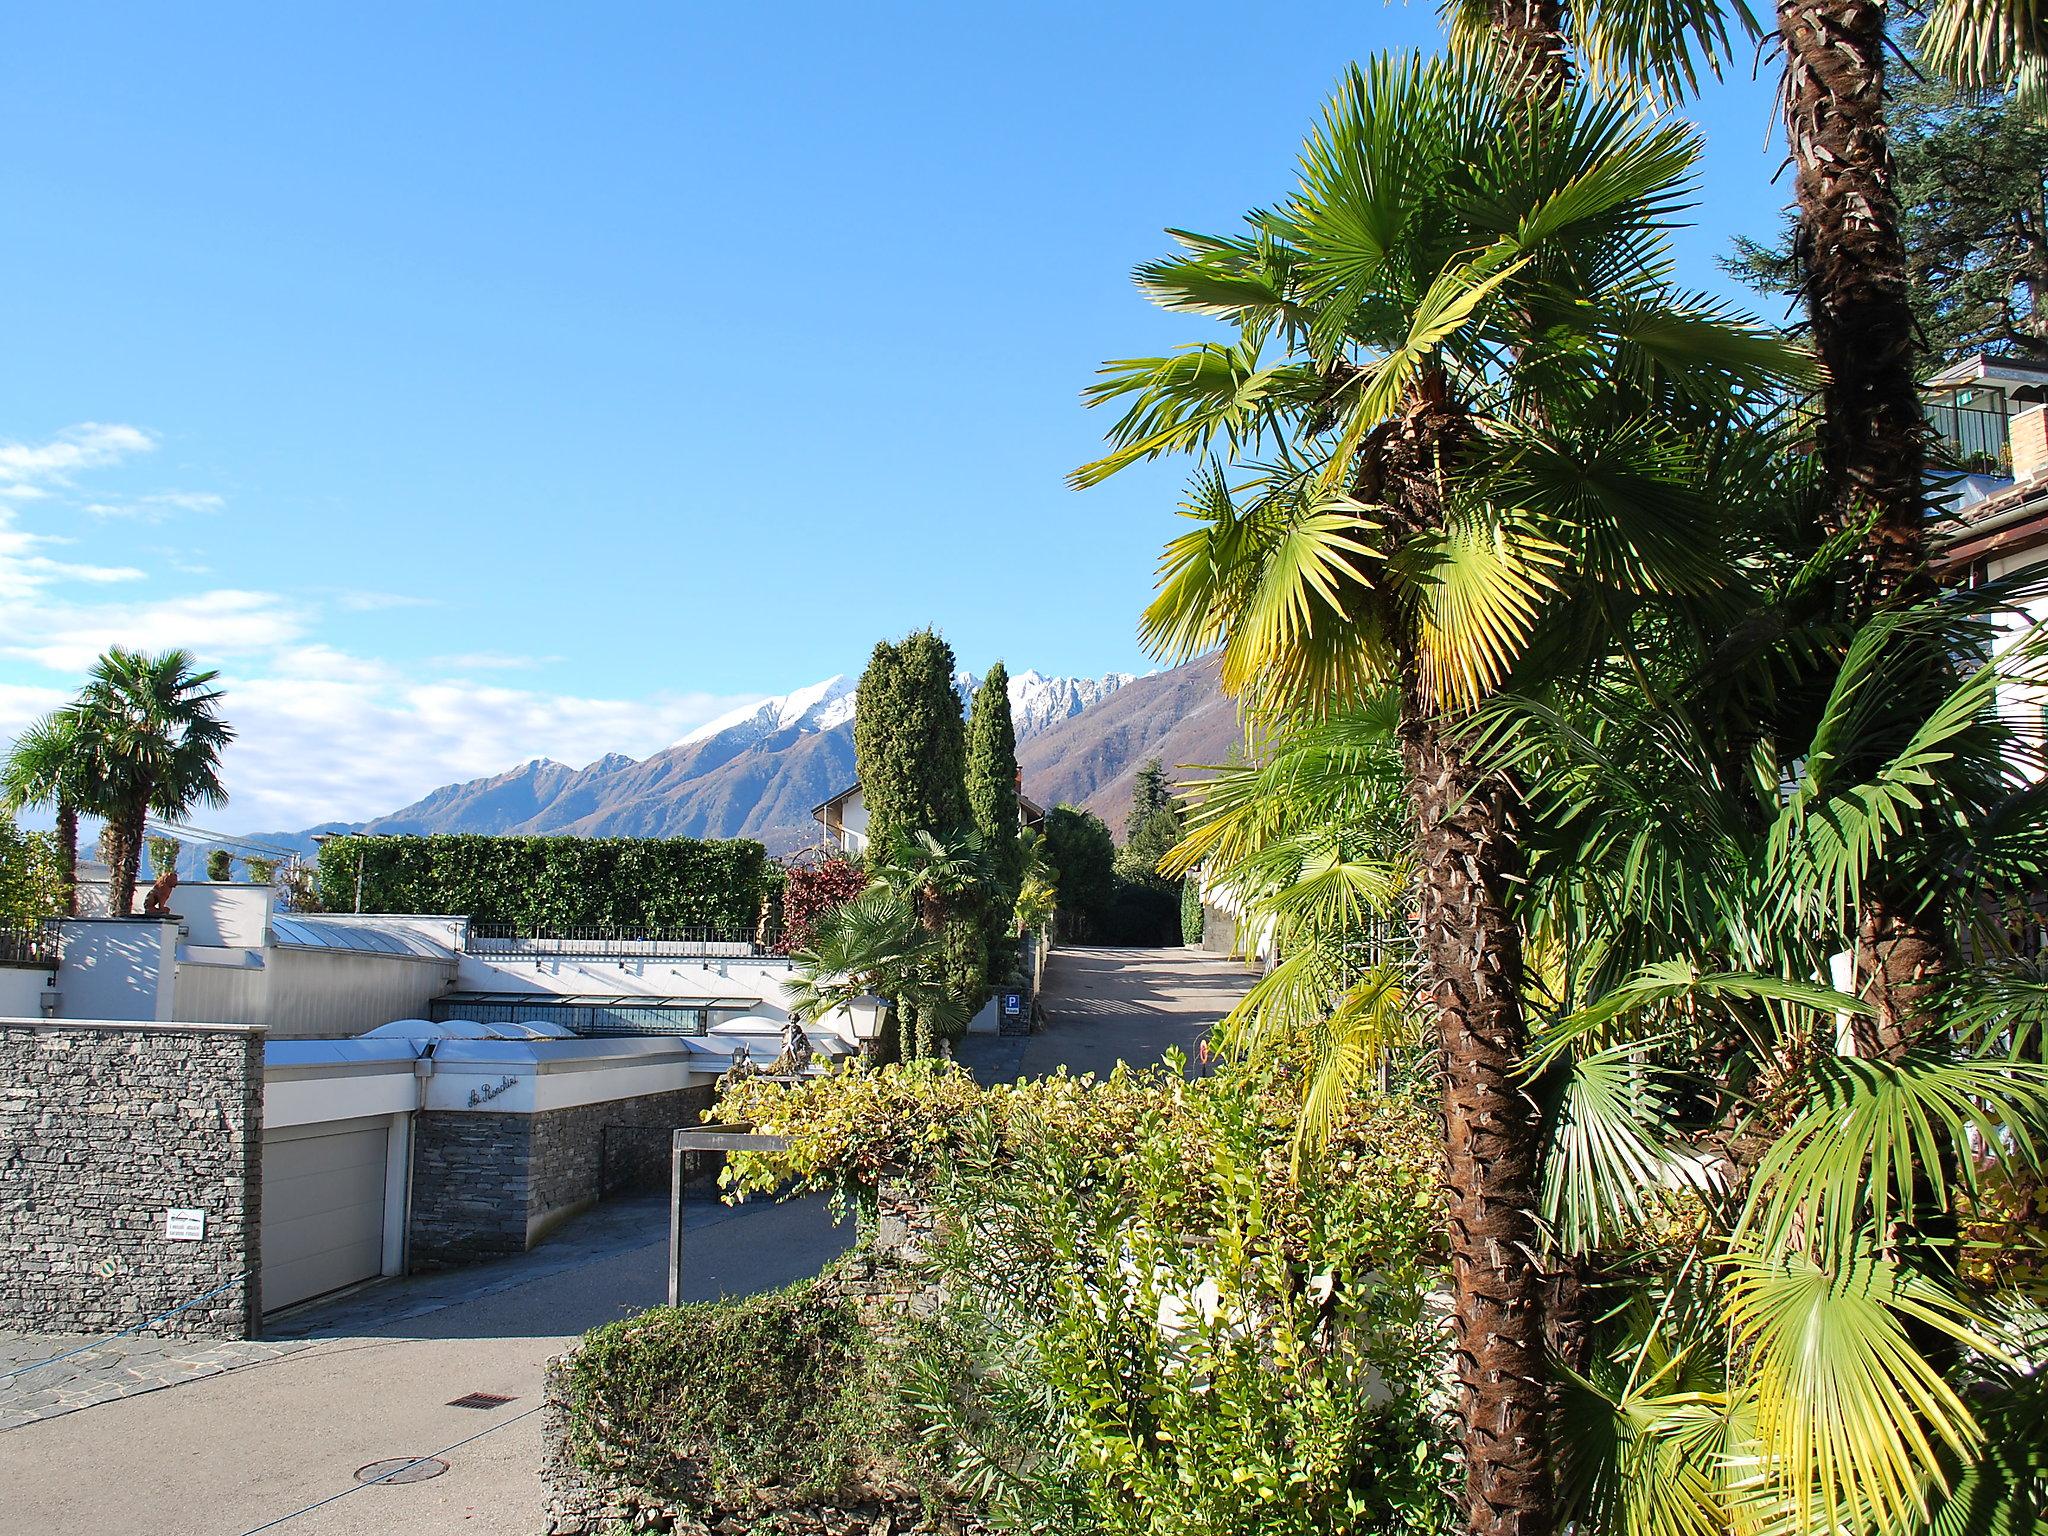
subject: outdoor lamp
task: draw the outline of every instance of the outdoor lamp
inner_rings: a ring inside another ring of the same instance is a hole
[[[887,1005],[886,999],[868,992],[849,999],[845,1005],[855,1040],[863,1044],[873,1043],[880,1038]]]

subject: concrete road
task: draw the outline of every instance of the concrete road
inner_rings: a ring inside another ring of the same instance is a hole
[[[1047,1015],[1046,1028],[1028,1037],[974,1036],[963,1042],[958,1054],[982,1082],[1046,1075],[1063,1064],[1072,1072],[1105,1075],[1121,1061],[1139,1065],[1157,1062],[1169,1048],[1179,1046],[1193,1061],[1199,1042],[1246,991],[1256,975],[1242,963],[1190,949],[1070,946],[1057,949],[1049,957],[1041,999]]]
[[[659,1302],[665,1294],[666,1218],[662,1202],[639,1200],[601,1207],[594,1217],[616,1232],[616,1243],[584,1243],[589,1259],[564,1269],[547,1244],[520,1259],[467,1272],[468,1298],[452,1299],[446,1276],[373,1288],[331,1308],[293,1319],[294,1329],[327,1335],[302,1352],[0,1434],[0,1529],[44,1536],[233,1536],[276,1529],[283,1536],[380,1536],[393,1532],[531,1536],[543,1527],[538,1408],[544,1363],[587,1329]],[[685,1289],[692,1299],[749,1293],[816,1273],[851,1237],[833,1225],[821,1199],[721,1208],[707,1198],[691,1208]],[[450,1470],[422,1483],[361,1486],[354,1474],[370,1462],[442,1454]],[[472,1391],[503,1394],[514,1401],[488,1411],[447,1406]],[[424,1288],[434,1309],[415,1313]]]

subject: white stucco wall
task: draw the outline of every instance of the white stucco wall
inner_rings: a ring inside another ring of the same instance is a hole
[[[265,933],[276,894],[269,884],[195,882],[178,886],[172,894],[169,906],[182,923],[187,944],[211,947],[261,948],[265,941]]]
[[[2027,684],[2012,684],[2000,691],[1999,713],[2025,736],[2037,754],[2048,748],[2048,690]],[[1995,647],[2002,654],[2024,635],[2048,622],[2048,596],[2040,596],[2021,606],[2023,615],[2011,615],[2003,625],[2004,632]],[[2036,548],[1996,557],[1986,563],[1987,574],[1993,581],[2048,564],[2048,551]],[[2020,768],[2030,780],[2042,777],[2038,768],[2023,763]]]
[[[62,921],[63,963],[59,972],[60,1015],[66,1018],[166,1022],[173,1021],[173,983],[176,924],[168,920],[81,918]]]
[[[41,1016],[41,999],[44,991],[54,989],[55,983],[53,972],[42,967],[6,964],[0,966],[0,1018],[16,1018],[33,1019]]]

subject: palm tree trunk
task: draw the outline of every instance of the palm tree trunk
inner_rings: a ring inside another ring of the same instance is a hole
[[[1491,0],[1491,20],[1494,37],[1500,47],[1509,78],[1518,88],[1543,96],[1553,96],[1570,82],[1571,71],[1567,47],[1567,12],[1562,0]]]
[[[1927,566],[1926,426],[1915,379],[1916,330],[1909,302],[1908,270],[1885,118],[1886,8],[1874,0],[1780,0],[1777,19],[1786,54],[1784,105],[1799,215],[1796,243],[1815,348],[1825,368],[1818,435],[1828,522],[1833,530],[1867,529],[1858,610],[1926,599],[1936,590]],[[1858,1049],[1895,1060],[1912,1043],[1921,1009],[1944,967],[1949,940],[1939,911],[1889,883],[1880,869],[1863,903],[1857,945],[1858,989],[1878,1014],[1859,1034]],[[1927,658],[1927,704],[1947,687],[1945,659],[1931,646]]]
[[[1450,721],[1424,693],[1412,635],[1401,639],[1399,740],[1416,839],[1418,991],[1436,1017],[1439,1040],[1454,1303],[1454,1338],[1464,1458],[1466,1529],[1476,1536],[1545,1536],[1555,1527],[1550,1469],[1551,1396],[1545,1368],[1544,1289],[1536,1214],[1542,1138],[1539,1109],[1517,1077],[1527,1050],[1521,935],[1508,901],[1519,864],[1513,786],[1471,763]],[[1382,431],[1361,477],[1361,492],[1387,508],[1390,531],[1400,543],[1442,524],[1441,472],[1470,430],[1440,374],[1431,374],[1398,420]]]
[[[60,795],[56,800],[55,819],[60,907],[65,916],[76,917],[77,911],[78,811],[69,799]]]
[[[133,877],[129,875],[127,886],[123,889],[123,872],[130,867],[126,855],[127,836],[125,815],[118,813],[109,816],[106,823],[103,844],[108,863],[109,883],[108,916],[125,916],[131,911],[133,899]]]
[[[1542,1128],[1535,1103],[1517,1078],[1528,1044],[1520,999],[1522,944],[1507,902],[1515,859],[1511,794],[1473,769],[1412,687],[1404,687],[1400,738],[1417,824],[1419,951],[1423,967],[1422,992],[1436,1016],[1440,1042],[1456,1351],[1465,1449],[1467,1528],[1477,1536],[1537,1536],[1552,1529],[1548,1453],[1550,1398],[1544,1365],[1543,1277],[1535,1212]]]
[[[1885,6],[1873,0],[1780,0],[1777,20],[1786,55],[1784,107],[1799,216],[1795,245],[1816,352],[1825,369],[1818,434],[1829,520],[1835,530],[1868,527],[1864,606],[1931,595],[1933,588],[1926,566],[1925,422],[1915,381],[1916,331],[1909,303],[1908,271],[1885,119]]]
[[[132,915],[145,837],[146,807],[119,812],[109,823],[114,833],[110,850],[115,866],[110,870],[111,888],[110,913],[115,916]]]

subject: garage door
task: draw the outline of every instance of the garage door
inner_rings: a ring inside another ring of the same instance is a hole
[[[265,1135],[263,1156],[261,1242],[263,1308],[270,1311],[380,1274],[382,1270],[388,1125],[381,1123],[342,1131],[311,1127]]]

